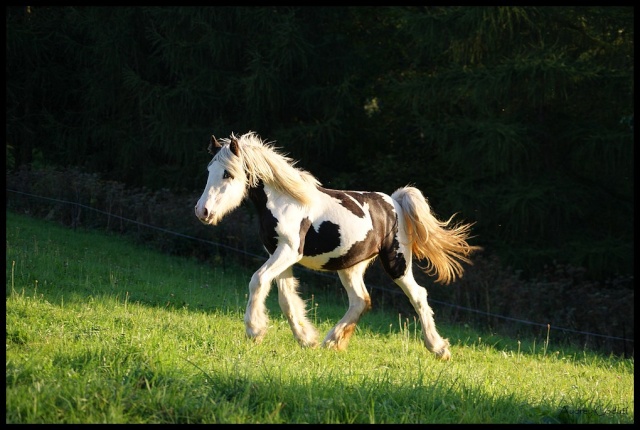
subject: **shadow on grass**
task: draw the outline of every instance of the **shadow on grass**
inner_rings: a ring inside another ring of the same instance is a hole
[[[319,376],[303,382],[289,379],[278,373],[278,369],[272,369],[259,380],[238,373],[214,374],[194,365],[200,374],[181,377],[183,386],[176,389],[185,389],[185,404],[172,404],[173,415],[164,417],[165,422],[208,422],[211,418],[210,410],[199,410],[190,405],[209,404],[209,408],[215,410],[216,422],[283,423],[401,423],[405,424],[452,423],[514,423],[545,424],[597,422],[606,422],[625,411],[609,411],[573,408],[569,405],[556,409],[545,407],[534,407],[508,396],[496,396],[489,398],[483,393],[466,385],[455,391],[447,382],[439,381],[413,387],[397,386],[375,376],[363,381],[347,385],[339,385],[333,380]],[[177,382],[174,376],[151,375],[147,373],[144,377],[153,380],[152,385]],[[157,409],[147,411],[141,410],[141,414],[157,413]]]

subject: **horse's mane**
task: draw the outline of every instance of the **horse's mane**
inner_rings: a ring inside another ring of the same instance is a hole
[[[232,175],[239,178],[244,171],[247,179],[247,185],[251,187],[257,186],[260,180],[282,192],[287,194],[302,204],[310,204],[313,193],[320,184],[317,178],[305,170],[295,167],[296,161],[279,151],[272,142],[265,142],[254,132],[250,131],[238,137],[232,134],[230,138],[221,139],[224,145],[219,154],[221,162],[225,164]],[[237,139],[240,157],[234,155],[228,145],[233,139]]]

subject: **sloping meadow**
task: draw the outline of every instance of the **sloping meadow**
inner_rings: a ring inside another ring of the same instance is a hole
[[[89,231],[71,230],[52,223],[6,212],[6,423],[634,423],[634,360],[556,346],[551,338],[542,343],[523,339],[511,339],[477,332],[467,327],[439,326],[440,332],[451,340],[453,360],[441,363],[423,348],[419,325],[413,317],[375,308],[363,317],[347,351],[299,348],[280,312],[275,288],[267,300],[272,323],[262,344],[255,344],[244,336],[243,317],[250,271],[245,268],[204,264],[192,259],[173,257],[135,245],[124,238]],[[313,285],[302,285],[312,321],[325,334],[348,308],[344,291],[314,293]]]

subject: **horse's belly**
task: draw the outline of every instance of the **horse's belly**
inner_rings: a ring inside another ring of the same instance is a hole
[[[303,266],[312,270],[325,271],[335,271],[345,269],[353,266],[356,264],[366,260],[369,260],[377,255],[376,252],[372,255],[361,254],[357,256],[345,254],[346,255],[340,255],[333,257],[327,256],[326,258],[314,257],[304,257],[298,262]]]
[[[313,270],[330,271],[334,271],[349,268],[363,261],[366,261],[378,255],[379,249],[374,241],[364,241],[356,243],[347,249],[340,247],[333,251],[319,255],[311,256],[305,255],[298,263]]]
[[[299,264],[310,269],[315,270],[331,270],[329,269],[325,269],[324,266],[330,260],[331,256],[318,256],[308,257],[304,256],[299,262]]]
[[[379,241],[373,229],[370,219],[351,219],[349,224],[345,222],[339,223],[326,220],[310,227],[305,235],[303,249],[303,256],[299,263],[308,268],[316,270],[341,270],[352,266],[362,261],[367,260],[376,255],[379,249]],[[339,227],[348,225],[348,229]]]

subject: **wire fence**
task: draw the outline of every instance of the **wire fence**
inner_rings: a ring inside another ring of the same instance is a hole
[[[26,197],[74,206],[98,213],[149,229],[158,231],[178,237],[199,242],[226,249],[237,254],[257,258],[263,258],[266,256],[253,253],[228,245],[222,243],[191,236],[121,216],[95,208],[81,203],[41,196],[11,189],[5,189],[9,193],[15,193]],[[616,340],[625,342],[634,343],[634,339],[612,336],[596,333],[555,326],[545,323],[541,323],[515,318],[471,308],[429,298],[429,301],[444,306],[463,311],[482,315],[494,318],[518,323],[531,326],[536,326],[568,333],[590,336],[610,340]],[[330,278],[334,280],[339,281],[338,275],[329,273],[314,271],[298,265],[295,269],[310,273],[312,273],[317,276]],[[402,291],[394,290],[378,285],[367,283],[367,287],[380,291],[396,295],[405,295]]]

